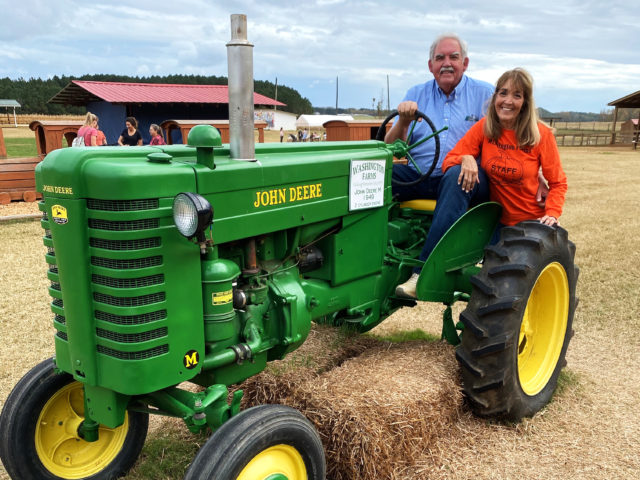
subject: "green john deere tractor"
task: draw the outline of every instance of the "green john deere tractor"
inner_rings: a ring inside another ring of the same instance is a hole
[[[262,371],[269,361],[281,359],[304,342],[314,321],[365,332],[400,308],[414,306],[416,301],[395,296],[395,286],[409,278],[432,220],[433,201],[394,202],[391,193],[392,158],[404,156],[411,146],[375,141],[253,145],[253,118],[251,46],[246,39],[246,17],[233,16],[229,54],[231,142],[223,145],[216,129],[203,125],[191,129],[187,145],[129,148],[68,148],[51,152],[35,171],[41,204],[55,338],[55,356],[34,367],[19,381],[6,401],[0,419],[0,457],[11,479],[110,479],[125,474],[135,462],[146,438],[149,414],[181,417],[192,433],[210,429],[214,432],[192,462],[185,479],[324,479],[324,452],[315,428],[296,410],[271,404],[240,411],[241,390],[229,395],[229,387]],[[573,261],[575,249],[565,230],[531,221],[503,229],[499,243],[486,247],[499,217],[501,206],[488,202],[468,211],[445,235],[423,266],[417,289],[418,300],[444,303],[443,337],[455,344],[469,406],[478,414],[515,420],[534,414],[548,402],[554,390],[572,332],[577,271]],[[457,301],[468,302],[457,323],[453,322],[450,306]],[[177,388],[184,381],[204,387],[199,392]]]

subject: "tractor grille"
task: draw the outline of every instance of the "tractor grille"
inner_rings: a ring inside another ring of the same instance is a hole
[[[134,297],[119,297],[98,293],[94,293],[94,300],[97,302],[122,307],[136,307],[148,305],[155,303],[159,303],[165,300],[165,293],[163,292],[153,294]]]
[[[97,238],[90,238],[90,246],[103,249],[115,251],[125,251],[136,250],[159,247],[161,242],[159,237],[129,240],[109,240]]]
[[[148,268],[161,265],[162,261],[162,256],[154,256],[152,257],[129,259],[114,259],[98,257],[91,257],[91,265],[118,270],[124,270]]]
[[[157,323],[168,318],[164,303],[167,297],[164,288],[163,257],[156,252],[163,246],[159,229],[161,215],[166,214],[159,209],[159,199],[119,200],[88,199],[87,208],[91,211],[88,226],[90,230],[89,246],[92,252],[91,260],[94,312],[96,320],[100,322],[96,329],[97,351],[102,354],[122,360],[138,360],[150,358],[168,353],[169,343],[157,345],[159,339],[167,338],[167,327]],[[149,328],[141,332],[129,333],[127,327],[148,324]],[[143,214],[146,218],[130,219],[133,211],[137,218]],[[109,293],[104,292],[105,287],[110,289]],[[119,349],[116,344],[123,344]],[[137,348],[132,351],[132,344]]]
[[[131,220],[115,221],[91,218],[89,221],[89,228],[100,230],[115,231],[129,231],[146,230],[158,228],[159,224],[158,219],[154,218],[135,220]]]
[[[159,207],[159,199],[120,200],[110,200],[88,199],[87,202],[87,208],[91,210],[95,210],[115,212],[125,212],[145,210],[153,210]]]
[[[50,262],[48,266],[49,277],[51,281],[50,290],[60,293],[52,293],[55,297],[52,297],[51,307],[54,313],[54,325],[56,329],[55,337],[68,342],[67,333],[57,329],[66,327],[66,318],[62,313],[64,306],[62,299],[56,297],[59,297],[61,292],[61,287],[60,283],[57,279],[58,271],[58,267],[56,263],[55,252],[53,245],[52,233],[49,227],[49,218],[46,209],[45,201],[39,201],[38,206],[42,214],[42,219],[41,224],[45,231],[43,242],[47,248],[47,261]]]
[[[160,274],[137,278],[116,278],[93,274],[92,277],[92,282],[96,284],[116,288],[139,288],[162,284],[164,281],[164,275]]]
[[[116,350],[100,345],[97,346],[97,351],[100,353],[123,360],[142,360],[162,355],[168,353],[168,345],[166,344],[151,349],[134,352],[128,352]]]
[[[115,324],[116,325],[140,325],[165,319],[167,318],[167,310],[159,310],[154,312],[137,315],[129,315],[125,316],[112,314],[100,311],[95,311],[96,319]]]
[[[166,337],[168,333],[168,327],[164,327],[140,333],[130,334],[122,334],[99,328],[96,331],[98,337],[107,339],[122,343],[139,343],[152,340],[159,338]]]

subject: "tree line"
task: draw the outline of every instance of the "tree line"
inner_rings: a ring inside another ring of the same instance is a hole
[[[187,75],[173,75],[144,77],[109,74],[88,74],[80,77],[60,76],[55,76],[49,79],[31,78],[27,80],[21,78],[14,80],[7,77],[0,79],[0,98],[17,100],[21,106],[19,113],[24,114],[33,114],[37,113],[54,115],[75,114],[83,114],[87,110],[83,107],[48,103],[48,101],[73,80],[119,82],[214,85],[227,85],[227,77],[221,76]],[[301,96],[297,90],[283,85],[277,85],[277,100],[287,105],[282,110],[298,114],[309,114],[314,112],[311,103],[307,98]],[[255,92],[275,99],[276,85],[269,81],[258,80],[253,82]]]

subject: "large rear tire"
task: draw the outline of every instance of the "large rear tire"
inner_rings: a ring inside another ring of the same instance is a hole
[[[472,279],[473,289],[470,301],[460,317],[465,327],[456,356],[462,368],[463,388],[475,413],[481,416],[498,417],[514,421],[533,415],[548,403],[556,387],[559,373],[566,364],[565,356],[572,333],[572,324],[576,303],[575,291],[579,270],[574,264],[575,247],[564,228],[546,226],[537,221],[525,221],[516,226],[503,228],[500,243],[485,248],[485,258],[481,272]]]
[[[293,408],[277,405],[262,405],[248,409],[233,417],[216,431],[199,451],[188,470],[184,480],[274,480],[278,479],[299,480],[324,480],[326,467],[323,447],[317,432],[311,423],[300,413]]]
[[[15,480],[46,480],[75,479],[110,480],[122,476],[132,467],[139,455],[146,437],[148,426],[148,413],[127,412],[124,424],[114,429],[99,426],[99,439],[95,442],[87,442],[78,435],[78,427],[84,418],[84,394],[82,384],[76,381],[69,374],[55,372],[53,360],[49,359],[34,367],[17,384],[7,399],[0,417],[0,457],[8,474]]]

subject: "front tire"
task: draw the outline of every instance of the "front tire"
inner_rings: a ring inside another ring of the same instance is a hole
[[[17,384],[7,399],[0,417],[0,456],[7,472],[13,479],[32,480],[88,479],[93,480],[110,480],[122,476],[132,467],[139,455],[146,437],[148,426],[148,414],[127,411],[124,424],[114,429],[99,426],[99,439],[95,442],[87,442],[78,435],[78,427],[84,418],[84,394],[82,384],[76,381],[67,373],[55,373],[53,360],[49,359],[34,367]]]
[[[548,403],[555,389],[560,371],[566,365],[565,356],[572,333],[572,324],[576,303],[575,290],[579,271],[574,264],[575,247],[563,228],[546,226],[536,221],[525,221],[514,227],[506,227],[502,230],[500,243],[485,248],[485,259],[481,272],[472,278],[473,290],[468,306],[459,316],[465,327],[461,342],[456,351],[456,356],[462,368],[463,388],[475,413],[481,416],[498,417],[514,421],[533,415]]]
[[[248,409],[233,417],[216,431],[199,451],[188,470],[184,480],[259,480],[287,478],[289,480],[325,480],[325,461],[323,447],[317,432],[311,423],[300,413],[293,408],[277,405],[262,405]]]

